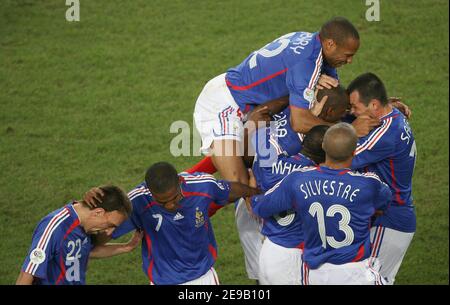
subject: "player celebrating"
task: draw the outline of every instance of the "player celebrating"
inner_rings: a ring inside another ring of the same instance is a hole
[[[412,239],[416,228],[416,219],[412,194],[412,179],[416,158],[416,146],[413,134],[406,117],[397,109],[392,107],[388,102],[386,90],[381,80],[374,73],[366,73],[356,78],[347,88],[350,95],[351,111],[356,117],[366,113],[381,120],[382,125],[372,131],[366,136],[359,140],[351,168],[359,168],[374,172],[391,188],[392,195],[389,207],[382,216],[377,217],[371,232],[373,245],[372,257],[378,259],[381,266],[380,273],[387,279],[389,284],[393,284],[402,261]]]
[[[259,257],[259,279],[261,284],[270,285],[292,285],[301,284],[300,271],[302,259],[301,259],[303,244],[303,234],[298,213],[292,210],[289,210],[279,214],[264,218],[263,226],[261,233],[266,237],[263,242]],[[257,155],[253,167],[253,172],[258,186],[263,192],[268,190],[290,173],[303,167],[314,166],[325,161],[325,154],[322,148],[322,139],[329,126],[319,125],[312,128],[305,136],[302,143],[302,148],[301,152],[292,156],[288,157],[282,154],[278,158],[270,167],[261,166]],[[270,149],[276,149],[274,146]]]
[[[292,128],[290,122],[291,110],[287,108],[278,114],[273,115],[275,129],[272,133],[266,134],[270,129],[261,128],[251,136],[252,142],[250,146],[255,151],[251,155],[255,156],[253,168],[259,186],[266,190],[270,188],[283,178],[287,173],[272,173],[273,166],[296,167],[301,165],[305,166],[309,159],[298,155],[302,147],[304,135],[296,132]],[[265,283],[288,283],[298,282],[297,276],[280,278],[275,274],[282,273],[291,267],[286,263],[278,268],[273,269],[274,265],[260,267],[262,242],[264,238],[260,231],[268,225],[263,226],[260,219],[250,216],[244,200],[239,200],[236,205],[235,217],[240,240],[244,253],[245,265],[248,277],[258,281],[261,269],[264,268],[263,274],[266,278],[261,281]],[[317,93],[317,99],[321,101],[320,106],[313,110],[319,112],[318,116],[326,122],[335,123],[344,115],[349,107],[349,100],[347,92],[342,86],[319,89]],[[288,227],[292,226],[284,227],[275,225],[271,227],[270,234],[275,241],[276,236],[284,236],[287,231],[295,231]],[[314,148],[311,142],[302,152],[306,155],[311,156],[322,150],[321,145],[323,132],[320,137],[319,148]],[[289,256],[285,261],[295,261],[299,254],[299,250],[288,249],[285,254],[296,254],[296,257]],[[291,246],[301,244],[300,240],[296,243],[287,237],[288,241],[278,241],[278,245]],[[210,216],[222,206],[211,204],[210,209]],[[248,157],[247,164],[253,164],[253,157]],[[277,164],[278,159],[283,160],[282,164]],[[266,248],[269,242],[265,240]],[[283,257],[280,253],[279,260]],[[316,139],[313,135],[310,139]],[[294,157],[287,159],[290,155]],[[315,157],[314,158],[322,158],[322,156]],[[281,269],[284,265],[285,269]]]
[[[117,238],[133,230],[142,230],[144,234],[142,249],[143,271],[148,277],[151,284],[197,284],[218,285],[219,281],[213,266],[217,255],[217,248],[212,226],[208,214],[208,207],[211,202],[222,205],[244,196],[259,194],[258,190],[236,182],[228,182],[224,180],[217,180],[211,175],[200,173],[189,174],[185,173],[178,174],[173,166],[165,162],[154,163],[147,171],[144,182],[127,194],[133,205],[133,212],[129,220],[123,223],[113,234],[113,238]],[[87,196],[90,203],[95,205],[95,197],[101,199],[94,188]]]
[[[303,168],[290,174],[274,187],[263,195],[253,197],[250,204],[254,213],[262,217],[267,217],[286,210],[293,209],[299,214],[305,239],[302,274],[304,284],[382,284],[383,280],[377,271],[373,269],[368,260],[371,247],[369,226],[371,217],[375,211],[385,209],[391,197],[389,187],[385,184],[373,173],[359,174],[349,170],[358,139],[354,128],[346,123],[338,123],[327,130],[323,142],[323,148],[326,153],[326,161],[318,167]]]
[[[92,252],[91,234],[103,233],[109,235],[128,218],[132,211],[131,203],[124,192],[116,186],[102,186],[100,188],[104,194],[102,203],[96,208],[92,209],[83,201],[74,201],[44,217],[37,226],[34,232],[29,254],[26,258],[16,284],[24,285],[28,284],[51,284],[76,285],[85,284],[85,276],[89,257],[103,257],[98,253]],[[129,252],[139,244],[139,236],[137,235],[127,244],[114,246],[114,254]]]
[[[310,113],[310,109],[313,105],[315,88],[321,74],[329,74],[329,82],[337,85],[336,68],[351,62],[359,47],[359,34],[353,25],[344,18],[338,17],[332,19],[323,25],[320,31],[315,33],[295,32],[284,35],[251,54],[239,65],[216,77],[208,82],[197,99],[194,114],[195,123],[202,139],[202,152],[212,154],[212,162],[223,178],[231,181],[248,182],[247,171],[241,158],[243,152],[239,144],[243,139],[243,116],[254,106],[289,95],[289,103],[292,111],[291,120],[292,128],[297,132],[305,133],[315,125],[331,125]],[[362,117],[354,123],[361,135],[365,135],[378,121]]]

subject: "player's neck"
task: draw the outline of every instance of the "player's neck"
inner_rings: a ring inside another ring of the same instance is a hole
[[[391,105],[389,104],[388,103],[385,107],[381,108],[378,114],[377,118],[380,119],[385,116],[389,114],[393,109]]]
[[[90,211],[90,209],[81,202],[77,201],[73,204],[73,207],[77,214],[80,222],[80,226],[84,228],[85,221],[88,217],[88,215]]]
[[[331,160],[328,157],[325,162],[320,165],[322,165],[329,168],[338,170],[342,169],[347,169],[351,167],[352,159],[351,157],[349,160],[348,160],[340,162],[339,161]]]

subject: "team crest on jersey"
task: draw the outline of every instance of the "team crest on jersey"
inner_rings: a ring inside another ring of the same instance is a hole
[[[203,224],[204,226],[204,216],[202,212],[202,210],[201,212],[197,206],[195,216],[195,220],[196,224],[195,225],[197,228],[202,226]]]
[[[314,99],[314,90],[310,89],[311,88],[306,88],[304,91],[303,96],[307,101],[312,102]]]
[[[31,251],[30,257],[30,261],[37,265],[38,265],[45,261],[46,256],[45,251],[39,248],[35,248],[35,249]]]

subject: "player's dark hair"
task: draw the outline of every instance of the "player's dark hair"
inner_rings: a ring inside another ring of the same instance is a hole
[[[179,182],[179,178],[178,174],[176,170],[170,163],[164,162],[159,162],[152,165],[147,171],[145,177],[145,181],[149,190],[153,193],[162,193],[166,192],[172,188],[178,186]]]
[[[301,153],[311,159],[317,164],[321,163],[325,161],[325,152],[322,147],[323,138],[325,134],[329,127],[325,125],[317,125],[310,129],[305,135],[303,140]]]
[[[101,203],[98,203],[98,207],[102,208],[107,212],[118,211],[123,214],[129,217],[132,211],[132,205],[127,195],[123,190],[116,186],[112,185],[105,185],[100,187],[104,194]]]
[[[374,74],[369,72],[370,73],[365,73],[359,76],[350,83],[347,89],[348,95],[355,91],[358,92],[361,100],[367,107],[372,99],[379,100],[384,107],[388,102],[387,93],[384,85],[380,78]]]
[[[341,45],[345,44],[350,37],[356,40],[360,39],[358,31],[350,21],[343,17],[334,17],[322,25],[319,35],[322,42],[325,39],[331,39],[337,43],[335,44]]]
[[[330,89],[325,88],[318,90],[317,95],[317,101],[321,101],[324,96],[329,96],[325,104],[322,109],[322,112],[325,113],[330,109],[334,109],[342,107],[347,109],[349,106],[349,96],[346,90],[343,86],[339,85],[337,87],[333,87]]]

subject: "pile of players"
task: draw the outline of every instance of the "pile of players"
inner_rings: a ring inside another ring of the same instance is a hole
[[[82,200],[72,202],[44,217],[35,230],[31,246],[16,284],[84,284],[88,260],[130,252],[141,244],[143,270],[151,284],[220,284],[214,266],[218,251],[210,219],[219,209],[229,203],[235,202],[237,227],[244,252],[248,276],[262,284],[364,284],[369,285],[392,284],[416,229],[412,192],[412,177],[416,156],[415,140],[408,122],[411,110],[397,99],[388,98],[384,83],[373,72],[360,75],[345,88],[339,82],[336,68],[351,62],[360,45],[359,33],[346,18],[337,17],[328,21],[315,33],[295,32],[284,35],[249,55],[241,64],[214,78],[206,84],[197,101],[194,112],[196,126],[202,138],[202,151],[208,156],[190,169],[180,173],[170,164],[162,162],[155,163],[147,170],[144,181],[127,194],[115,186],[103,186],[90,190]],[[121,244],[108,242],[132,231],[136,232],[128,243]],[[222,180],[217,180],[213,175],[218,170]]]

